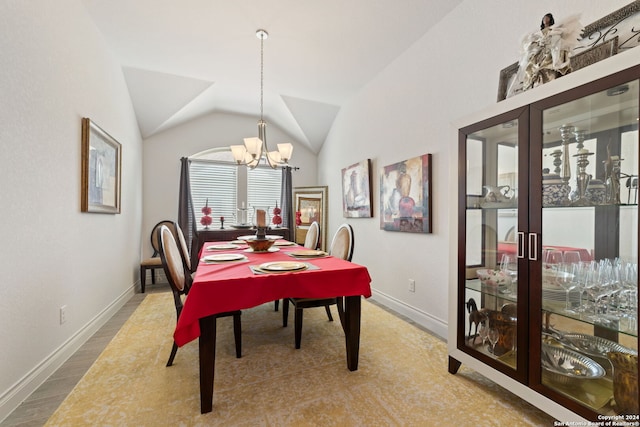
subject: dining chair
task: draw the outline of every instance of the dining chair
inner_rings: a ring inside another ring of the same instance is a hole
[[[299,350],[301,343],[301,338],[303,319],[303,310],[306,308],[320,307],[324,306],[330,321],[334,321],[330,309],[330,305],[338,305],[339,314],[342,316],[340,309],[339,298],[288,298],[283,300],[283,327],[287,327],[288,319],[289,303],[293,304],[294,308],[294,322],[295,348]],[[352,227],[348,224],[341,224],[332,238],[329,255],[346,260],[351,261],[353,255],[354,245],[354,235]]]
[[[191,255],[182,230],[178,223],[174,221],[173,228],[175,232],[174,237],[176,238],[179,249],[182,256],[183,264],[186,271],[193,276],[194,268],[192,268]]]
[[[310,249],[317,249],[319,241],[320,231],[319,225],[317,221],[313,221],[310,226],[305,237],[304,247]]]
[[[179,318],[183,307],[182,295],[187,296],[192,284],[191,275],[186,272],[181,252],[177,244],[173,233],[166,225],[162,225],[157,231],[157,239],[159,243],[159,254],[165,274],[172,290],[176,312],[176,322]],[[236,357],[241,358],[241,310],[216,314],[216,318],[223,317],[233,316],[234,337],[236,350]],[[166,366],[172,366],[178,347],[174,340],[169,359]]]
[[[319,225],[317,221],[313,221],[309,227],[305,237],[305,241],[302,247],[309,249],[317,249],[319,241],[320,231]],[[279,304],[280,300],[274,300],[274,310],[277,311],[279,310]],[[332,321],[331,315],[329,310],[328,313],[329,317]]]
[[[158,236],[157,232],[162,225],[164,225],[170,228],[170,230],[174,230],[174,222],[170,220],[163,220],[156,224],[152,229],[150,237],[151,245],[153,249],[153,253],[151,257],[142,260],[140,264],[140,271],[141,293],[145,293],[146,283],[146,274],[148,270],[151,272],[151,281],[154,285],[156,281],[155,269],[162,269],[162,264],[159,255]]]

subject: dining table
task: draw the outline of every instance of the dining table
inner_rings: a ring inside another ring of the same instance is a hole
[[[301,246],[279,239],[267,252],[255,252],[242,241],[224,242],[206,242],[202,247],[194,279],[179,317],[174,334],[175,344],[182,346],[194,340],[199,339],[199,365],[201,414],[211,412],[213,407],[213,391],[215,364],[216,330],[216,314],[247,309],[263,304],[286,298],[338,298],[341,325],[345,335],[347,367],[351,372],[358,369],[361,315],[361,299],[371,297],[371,278],[366,267],[318,251],[317,256],[296,257],[306,251]],[[292,265],[297,268],[269,268]]]

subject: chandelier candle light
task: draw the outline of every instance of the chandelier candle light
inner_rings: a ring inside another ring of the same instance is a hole
[[[263,158],[270,167],[274,169],[279,166],[286,166],[291,157],[294,146],[290,143],[277,144],[278,150],[269,152],[267,147],[266,130],[266,122],[263,117],[264,73],[263,47],[265,39],[269,37],[266,30],[260,29],[256,31],[256,35],[260,40],[261,51],[260,88],[260,118],[258,122],[258,137],[244,138],[244,145],[234,145],[230,146],[235,161],[237,165],[245,165],[252,169],[258,166]]]

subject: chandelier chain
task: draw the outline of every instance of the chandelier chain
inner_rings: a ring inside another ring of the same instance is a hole
[[[260,72],[260,119],[263,120],[263,85],[264,75],[263,66],[264,62],[263,60],[263,56],[264,48],[263,50],[264,40],[264,35],[260,37],[261,43],[261,57],[260,61],[261,65]]]
[[[266,127],[267,123],[264,120],[264,41],[268,36],[267,30],[262,29],[256,30],[256,35],[260,40],[260,119],[258,123],[258,137],[244,138],[244,146],[238,145],[232,145],[230,148],[237,165],[245,165],[251,169],[255,169],[259,164],[264,163],[275,170],[278,166],[288,166],[288,162],[291,158],[293,147],[292,143],[277,144],[277,151],[269,152],[266,139]]]

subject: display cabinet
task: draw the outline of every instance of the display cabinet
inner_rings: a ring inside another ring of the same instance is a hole
[[[618,419],[638,422],[638,405],[638,182],[640,66],[633,64],[606,75],[603,66],[593,72],[601,75],[587,82],[585,76],[567,76],[536,94],[523,94],[522,103],[514,99],[483,117],[458,127],[458,210],[456,280],[451,307],[455,334],[450,335],[449,370],[453,375],[464,362],[564,422],[574,416],[589,420]]]

